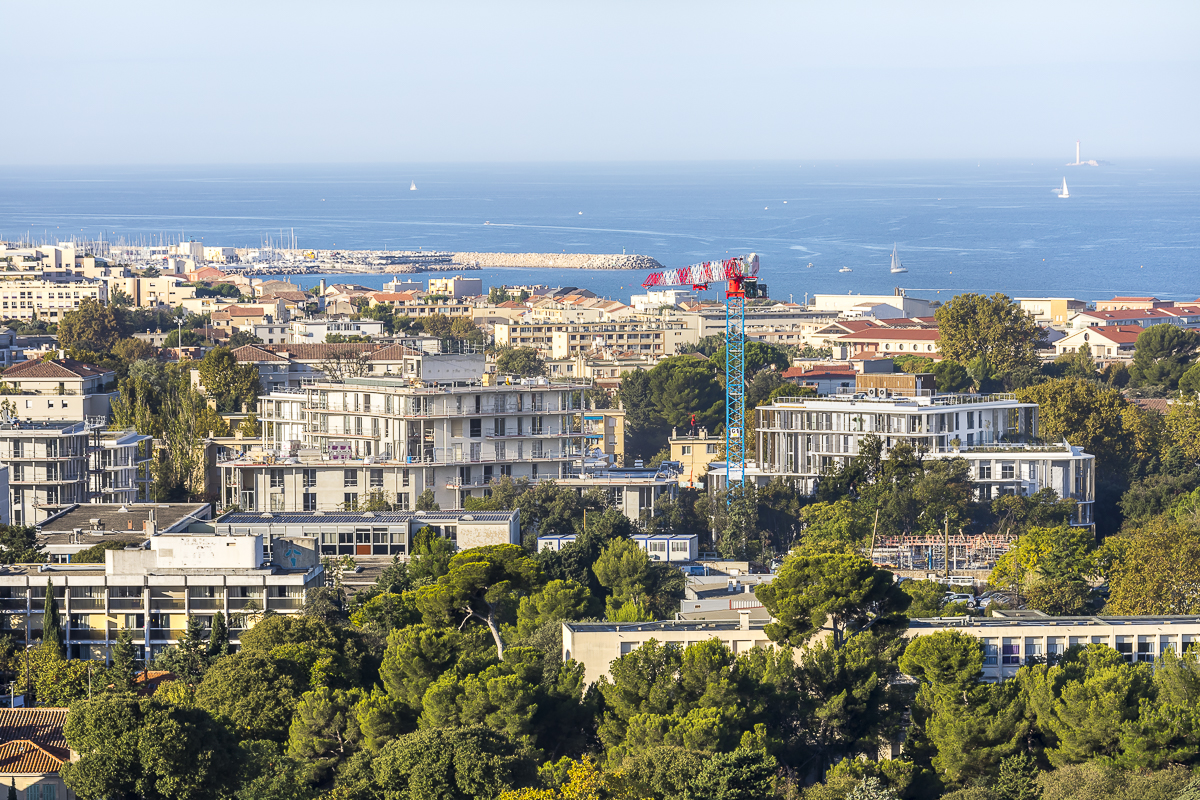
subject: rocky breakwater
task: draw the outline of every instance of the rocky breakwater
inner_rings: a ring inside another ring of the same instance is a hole
[[[523,253],[454,253],[453,263],[466,267],[559,268],[593,270],[633,270],[650,271],[664,269],[656,259],[645,255],[607,254]]]

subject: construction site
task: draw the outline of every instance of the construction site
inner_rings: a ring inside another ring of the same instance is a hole
[[[998,558],[1016,544],[1019,535],[1010,533],[960,534],[884,536],[875,540],[870,553],[873,563],[903,572],[934,573],[947,576],[987,573],[994,567]]]

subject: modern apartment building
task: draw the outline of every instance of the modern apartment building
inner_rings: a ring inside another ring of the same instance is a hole
[[[218,464],[222,486],[220,507],[238,506],[245,511],[327,511],[356,509],[370,499],[382,497],[402,510],[415,508],[416,497],[430,489],[443,509],[460,507],[464,496],[481,496],[492,481],[507,476],[537,480],[566,476],[569,464],[587,453],[588,434],[584,432],[583,384],[528,379],[519,384],[494,386],[462,383],[453,373],[445,384],[437,385],[427,369],[422,382],[385,376],[347,378],[342,382],[318,382],[296,388],[277,387],[259,399],[264,451]]]
[[[813,494],[823,473],[857,456],[865,436],[879,437],[886,450],[904,441],[929,458],[964,458],[969,464],[979,500],[985,501],[1003,494],[1029,495],[1048,487],[1060,497],[1074,499],[1078,506],[1072,525],[1092,525],[1095,494],[1094,457],[1065,442],[1043,442],[1039,437],[1037,404],[1018,402],[1013,395],[922,394],[905,396],[897,390],[872,390],[815,398],[780,398],[756,411],[757,462],[746,473],[762,483],[780,477]]]
[[[529,347],[539,350],[555,359],[571,358],[595,349],[608,349],[615,352],[670,356],[677,354],[680,344],[696,344],[699,340],[698,330],[678,321],[609,321],[537,324],[527,320],[507,322],[497,322],[494,326],[495,343],[500,346]]]
[[[107,498],[114,502],[134,502],[148,499],[150,479],[151,438],[131,431],[105,431],[106,420],[98,419],[85,421],[0,422],[0,463],[8,467],[11,524],[36,525],[69,506]]]
[[[16,393],[8,395],[0,402],[12,417],[33,420],[51,420],[82,421],[89,418],[102,418],[108,416],[112,399],[118,395],[115,391],[104,391],[111,384],[115,385],[115,375],[113,371],[82,363],[66,357],[59,351],[59,359],[21,361],[6,369],[0,377]]]

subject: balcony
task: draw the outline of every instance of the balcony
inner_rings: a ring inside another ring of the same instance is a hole
[[[69,606],[71,611],[104,610],[105,606],[105,602],[103,598],[86,597],[69,597]]]
[[[229,603],[229,607],[231,611],[243,611],[252,606],[259,611],[263,608],[262,601],[262,596],[256,597],[238,597],[230,598]]]
[[[126,610],[135,611],[139,611],[143,610],[144,602],[142,598],[112,598],[109,602],[109,608],[113,611],[122,611]]]
[[[300,609],[303,605],[303,599],[298,597],[271,597],[267,599],[267,608],[273,610],[279,610]]]
[[[104,629],[76,628],[71,628],[67,633],[66,639],[71,642],[90,641],[105,641],[109,639],[108,631]]]
[[[26,611],[28,607],[28,602],[27,598],[4,598],[0,600],[0,611]]]
[[[224,610],[224,598],[206,598],[190,598],[189,602],[191,611],[212,610]]]
[[[186,608],[184,599],[174,599],[152,598],[150,607],[151,613],[162,611],[179,610],[183,610]]]
[[[186,634],[185,630],[175,629],[151,628],[149,632],[151,641],[181,640]]]

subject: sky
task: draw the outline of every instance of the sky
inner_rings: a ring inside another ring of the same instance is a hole
[[[1200,2],[674,2],[668,1],[439,2],[15,2],[0,0],[5,118],[0,127],[0,165],[33,165],[785,160],[1073,157],[1077,138],[1087,159],[1199,158]]]

